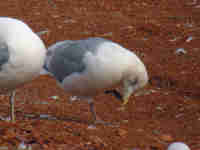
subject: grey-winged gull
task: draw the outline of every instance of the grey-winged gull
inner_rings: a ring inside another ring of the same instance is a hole
[[[93,116],[94,121],[96,122],[96,114],[94,110],[93,97],[99,92],[103,89],[112,87],[120,83],[124,84],[123,85],[123,102],[124,106],[127,103],[130,96],[133,92],[143,87],[147,84],[148,80],[148,75],[145,66],[141,60],[132,52],[116,43],[106,39],[100,38],[87,38],[89,39],[79,40],[74,41],[68,40],[58,42],[49,47],[48,50],[44,68],[52,75],[56,78],[59,84],[65,91],[82,98],[87,99],[90,106],[90,110]]]
[[[169,145],[167,150],[190,150],[190,149],[187,145],[182,142],[176,142],[172,143]]]
[[[19,86],[29,81],[38,76],[44,64],[46,54],[46,50],[45,46],[40,38],[30,29],[28,25],[17,19],[5,17],[0,17],[0,93],[3,94],[6,92],[11,92],[10,101],[11,120],[15,122],[14,111],[14,103],[15,89]]]

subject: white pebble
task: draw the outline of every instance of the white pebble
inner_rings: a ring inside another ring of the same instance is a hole
[[[167,150],[190,150],[190,149],[187,145],[182,142],[175,142],[169,145]]]
[[[19,145],[18,148],[18,150],[22,150],[27,149],[27,147],[24,142],[23,140]]]
[[[178,48],[175,53],[178,54],[186,54],[188,52],[183,48]]]
[[[191,36],[187,38],[186,41],[187,42],[191,42],[189,41],[193,40],[193,37]]]
[[[59,96],[51,96],[52,99],[57,100],[59,99]]]

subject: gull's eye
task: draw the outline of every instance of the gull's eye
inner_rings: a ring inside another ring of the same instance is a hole
[[[131,80],[128,82],[132,85],[136,85],[138,81],[136,78],[135,80]]]

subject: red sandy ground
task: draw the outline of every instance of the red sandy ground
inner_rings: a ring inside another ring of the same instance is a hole
[[[87,103],[83,102],[69,102],[69,95],[63,92],[50,77],[42,76],[21,88],[17,89],[16,102],[16,110],[17,120],[14,125],[5,121],[0,121],[0,146],[5,146],[4,148],[14,149],[23,141],[31,146],[33,150],[45,149],[52,150],[132,150],[136,148],[143,150],[164,150],[172,141],[182,141],[188,144],[192,150],[196,150],[200,149],[200,50],[200,2],[193,0],[117,0],[26,0],[8,0],[0,2],[0,16],[8,16],[17,18],[22,20],[29,24],[35,32],[48,29],[48,33],[42,36],[43,39],[48,46],[60,40],[73,40],[95,36],[107,38],[119,43],[135,52],[144,62],[147,67],[150,78],[150,86],[145,93],[139,96],[132,96],[130,101],[125,111],[119,111],[120,104],[113,96],[109,95],[101,94],[96,97],[95,105],[99,117],[106,121],[121,123],[119,127],[114,127],[99,125],[94,129],[87,129],[91,115]],[[6,117],[9,113],[9,105],[8,96],[5,95],[0,97],[0,116]],[[59,119],[53,120],[38,119],[39,114],[48,114]],[[177,48],[184,48],[187,54],[176,54]],[[55,95],[60,97],[56,100],[51,97]],[[32,114],[33,118],[27,117],[27,114]],[[188,41],[189,37],[193,37],[192,41]]]

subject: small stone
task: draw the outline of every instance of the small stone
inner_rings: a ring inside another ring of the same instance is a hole
[[[107,32],[109,33],[105,33],[100,36],[107,36],[112,37],[113,33],[111,32]]]
[[[135,131],[139,132],[144,132],[144,129],[140,128]]]
[[[195,27],[194,26],[194,24],[188,23],[187,23],[183,25],[186,27],[191,28]]]
[[[64,20],[64,23],[76,23],[77,21],[73,19],[68,19]]]
[[[69,101],[71,102],[75,101],[79,101],[80,100],[78,96],[70,96]]]
[[[175,118],[179,118],[183,116],[185,114],[181,113],[176,115],[175,114]]]
[[[90,136],[91,139],[94,143],[99,144],[104,144],[102,145],[107,146],[107,144],[103,141],[104,140],[97,136]]]
[[[126,134],[127,136],[127,131],[123,129],[118,129],[117,132],[119,136],[124,137]]]
[[[60,16],[56,14],[53,14],[52,17],[55,18],[59,18]]]
[[[181,24],[177,24],[176,27],[179,27],[177,28],[181,27]]]
[[[130,121],[128,120],[122,120],[122,123],[128,123]]]
[[[160,133],[160,131],[158,130],[153,130],[152,133],[156,135],[159,135]]]
[[[193,37],[191,36],[187,38],[186,41],[187,42],[189,42],[193,40]]]
[[[188,52],[183,48],[178,48],[175,53],[178,54],[186,54]]]
[[[163,111],[163,107],[159,106],[158,107],[157,105],[156,110],[161,111]]]
[[[57,100],[60,98],[57,96],[51,96],[52,99]]]
[[[80,33],[83,33],[81,34],[89,35],[91,33],[87,31],[84,31]]]
[[[116,109],[119,111],[125,111],[126,109],[126,107],[122,106]]]
[[[161,135],[160,138],[162,141],[168,142],[172,142],[174,140],[172,136],[168,134],[163,134],[165,135]]]
[[[40,118],[45,119],[47,119],[51,117],[50,115],[46,114],[40,114]]]
[[[178,38],[177,37],[173,37],[175,38],[168,40],[171,42],[177,41]]]
[[[37,116],[33,114],[25,114],[24,116],[29,118],[33,118]]]
[[[27,146],[23,141],[18,145],[17,150],[23,150],[27,149]]]
[[[6,117],[0,116],[0,120],[7,121],[5,122],[10,122],[11,120],[10,116]]]
[[[89,125],[87,129],[94,130],[96,130],[97,129],[95,125]]]
[[[35,15],[41,15],[41,13],[39,12],[35,12]]]
[[[48,102],[44,101],[40,101],[40,104],[46,105],[49,104]]]

